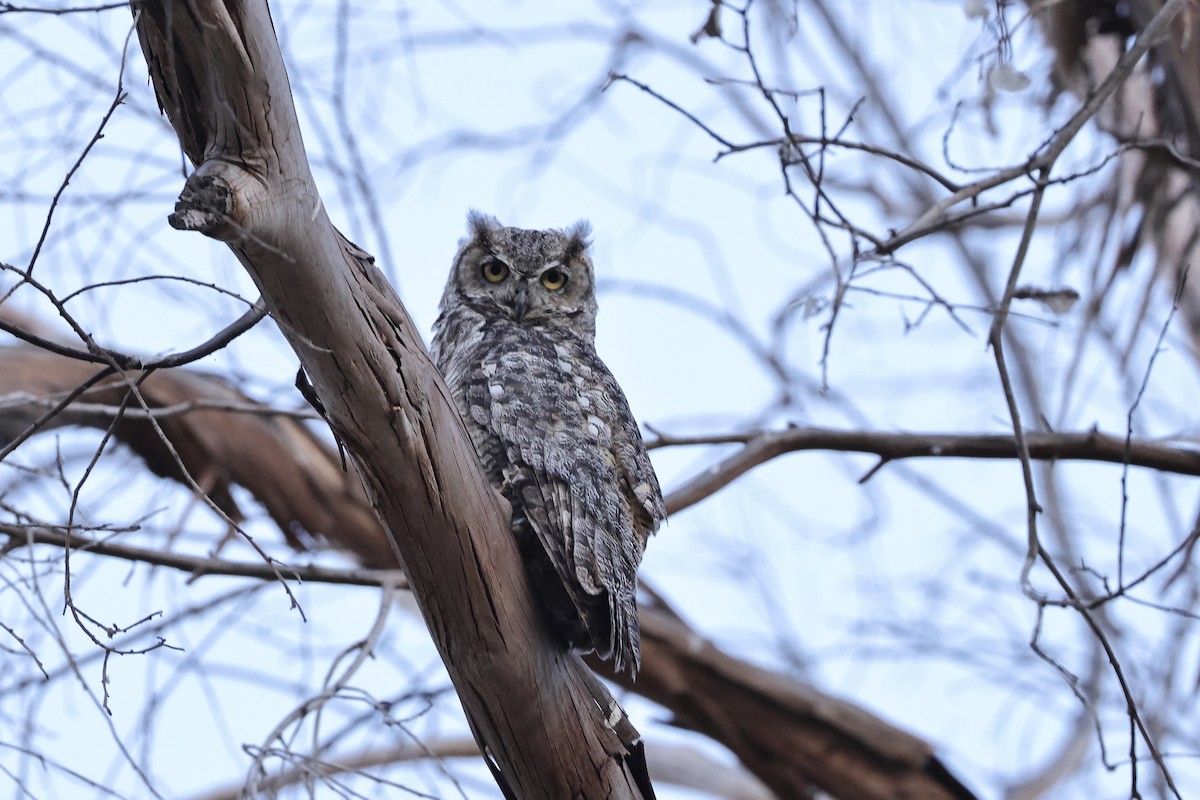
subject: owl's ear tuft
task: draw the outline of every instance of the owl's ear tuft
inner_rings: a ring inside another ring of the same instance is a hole
[[[495,217],[481,212],[472,208],[468,213],[467,219],[469,236],[471,240],[490,249],[492,245],[493,233],[503,227]]]
[[[564,253],[565,260],[570,261],[580,257],[591,244],[590,237],[592,232],[590,224],[587,220],[580,220],[564,231],[568,240]]]

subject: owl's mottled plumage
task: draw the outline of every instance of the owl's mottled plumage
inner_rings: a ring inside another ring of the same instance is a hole
[[[514,531],[534,595],[552,628],[574,649],[612,659],[617,669],[638,670],[639,634],[636,606],[636,574],[647,539],[666,516],[659,485],[625,396],[594,348],[596,304],[592,266],[587,254],[589,229],[584,222],[565,230],[526,230],[501,226],[494,218],[471,212],[468,233],[455,258],[434,327],[432,354],[449,387],[489,478],[512,504]]]

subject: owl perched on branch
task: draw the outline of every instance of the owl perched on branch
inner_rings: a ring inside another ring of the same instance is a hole
[[[490,481],[508,498],[513,510],[512,525],[534,597],[553,631],[572,649],[595,653],[635,675],[640,663],[635,577],[647,540],[666,516],[660,488],[625,396],[594,348],[596,303],[586,222],[565,230],[527,230],[505,227],[492,217],[473,212],[468,217],[469,232],[455,257],[434,327],[432,357],[443,374]]]

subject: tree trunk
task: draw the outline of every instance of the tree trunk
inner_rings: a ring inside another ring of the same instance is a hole
[[[369,257],[337,232],[326,215],[307,162],[286,73],[265,0],[162,2],[136,4],[137,29],[157,95],[196,170],[189,178],[170,221],[175,228],[198,231],[227,243],[259,288],[267,310],[292,345],[334,431],[347,450],[385,527],[477,738],[505,794],[520,798],[636,798],[652,796],[632,735],[619,736],[595,697],[595,681],[579,660],[548,641],[536,619],[522,571],[503,501],[486,483],[462,425],[408,315]]]

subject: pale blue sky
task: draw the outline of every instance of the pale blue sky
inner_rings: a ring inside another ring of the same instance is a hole
[[[666,433],[701,434],[789,422],[884,431],[1005,432],[1010,425],[985,337],[990,321],[952,243],[935,239],[902,249],[899,258],[959,309],[969,334],[943,312],[895,297],[924,295],[909,273],[893,268],[865,277],[835,325],[826,392],[820,387],[831,261],[803,213],[784,196],[773,147],[730,156],[686,119],[626,82],[595,93],[611,68],[647,83],[738,143],[777,137],[778,126],[753,88],[703,79],[747,79],[741,54],[712,40],[687,41],[707,13],[707,2],[557,4],[517,1],[473,10],[453,3],[355,3],[344,81],[339,81],[336,17],[344,3],[308,2],[274,6],[311,160],[331,218],[395,279],[413,319],[427,332],[469,207],[492,213],[511,226],[556,227],[590,219],[602,292],[598,344],[642,422]],[[891,465],[861,486],[873,457],[800,454],[779,459],[674,519],[649,546],[642,576],[702,632],[732,652],[843,695],[934,743],[941,758],[986,798],[1048,757],[1079,706],[1059,676],[1028,651],[1035,610],[1017,584],[1024,548],[1024,494],[1016,462],[925,461]],[[301,622],[278,587],[262,586],[251,600],[180,628],[171,641],[187,650],[112,661],[113,726],[164,797],[187,797],[241,779],[249,762],[242,746],[259,744],[292,707],[317,690],[339,652],[371,628],[378,592],[311,585],[299,591],[309,622]],[[182,181],[179,150],[157,108],[134,37],[123,84],[130,95],[67,190],[35,274],[61,295],[91,283],[162,274],[185,276],[254,299],[253,287],[227,249],[164,223]],[[965,181],[944,163],[942,142],[958,103],[964,107],[944,146],[957,166],[994,167],[1023,159],[1073,105],[1039,106],[1047,60],[1018,29],[1015,64],[1036,79],[1027,93],[984,98],[994,36],[955,2],[833,2],[881,81],[916,156]],[[6,80],[0,80],[0,262],[27,264],[52,194],[95,130],[115,91],[127,13],[64,16],[0,15]],[[1078,346],[1080,318],[1025,306],[1016,320],[1058,429],[1124,431],[1132,390],[1101,341]],[[203,286],[159,281],[91,290],[69,305],[101,341],[135,352],[165,352],[192,346],[240,314],[243,306]],[[87,664],[82,679],[56,682],[37,700],[0,694],[7,731],[18,717],[36,716],[35,749],[131,797],[148,796],[114,747],[106,718],[85,696],[100,691],[98,664]],[[221,526],[177,489],[128,478],[131,460],[119,457],[90,481],[84,497],[95,520],[148,521],[143,543],[182,530],[181,546],[203,553]],[[124,623],[160,608],[166,614],[247,584],[211,576],[191,584],[123,564],[77,564],[87,607]],[[826,85],[828,127],[836,129],[864,93],[805,8],[795,38],[775,52],[763,30],[759,53],[772,86],[800,91]],[[1088,565],[1112,570],[1120,495],[1119,467],[1069,465],[1062,501]],[[1130,473],[1129,562],[1157,560],[1195,513],[1195,482]],[[397,608],[379,655],[354,680],[378,698],[447,687],[421,624]],[[828,186],[846,213],[878,234],[912,221],[923,208],[887,208],[857,186],[904,199],[906,175],[867,155],[830,153]],[[199,366],[241,378],[257,398],[296,408],[294,356],[268,323]],[[1152,436],[1194,435],[1195,421],[1178,397],[1195,396],[1196,372],[1173,334],[1154,371],[1137,429]],[[1062,232],[1041,233],[1024,273],[1029,284],[1085,287],[1089,270],[1106,252],[1074,253]],[[761,346],[773,336],[772,319],[792,294],[816,313],[794,316],[781,340],[793,396],[787,408],[771,407],[779,382],[717,318],[736,317]],[[1134,677],[1154,684],[1153,654],[1170,646],[1173,618],[1117,608]],[[420,738],[463,733],[453,698],[418,716],[421,698],[400,700],[394,712]],[[711,448],[655,451],[654,462],[668,491],[727,452]],[[1012,260],[1015,232],[980,229],[966,240],[997,286]],[[23,775],[37,797],[77,796],[78,784],[0,749],[0,764]],[[1070,669],[1086,669],[1077,618],[1063,611],[1047,616],[1045,636]],[[634,719],[651,741],[689,742],[725,759],[721,749],[671,727],[662,711],[631,697]],[[1061,797],[1121,796],[1128,772],[1105,775],[1093,746],[1089,777]],[[81,654],[90,648],[58,612],[53,559],[41,573],[47,620]],[[26,487],[15,499],[55,522],[63,516],[63,492]],[[882,141],[881,108],[869,101],[856,111],[847,139]],[[435,796],[460,796],[433,767],[389,774]],[[820,133],[817,96],[783,102],[796,131]],[[483,771],[451,763],[468,798],[497,797]],[[1128,751],[1119,706],[1101,706],[1111,756]],[[1105,143],[1086,135],[1068,156],[1072,165],[1094,163]],[[325,731],[368,711],[366,703],[345,701],[329,712]],[[27,630],[51,666],[64,662],[51,631]],[[379,744],[402,734],[373,721],[350,744]],[[48,437],[20,451],[24,464],[45,464],[57,444]],[[87,455],[99,435],[60,434],[68,454]],[[1147,333],[1132,350],[1130,373],[1144,372],[1154,337]],[[1093,184],[1083,181],[1046,199],[1052,215]],[[625,27],[640,37],[612,63],[614,31]],[[1140,300],[1133,276],[1112,290],[1132,310]],[[0,619],[23,613],[12,589],[0,595]],[[45,316],[48,307],[23,288],[12,301]],[[1146,327],[1157,332],[1168,308],[1154,301]],[[848,266],[846,236],[833,236],[840,266]],[[666,300],[679,294],[706,305],[700,312]],[[163,704],[142,714],[146,692],[161,692]],[[663,800],[703,796],[663,786]],[[1177,779],[1194,779],[1194,765],[1176,761]],[[249,529],[270,542],[271,527],[257,518]],[[0,776],[0,797],[21,793]],[[235,543],[229,557],[252,557]]]

